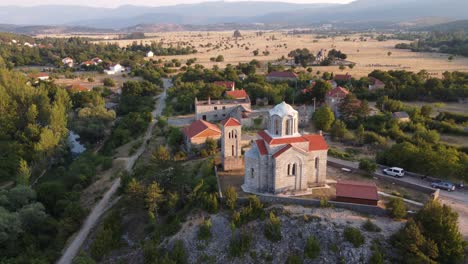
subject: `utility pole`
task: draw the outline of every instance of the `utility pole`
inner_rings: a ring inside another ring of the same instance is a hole
[[[313,105],[313,111],[315,114],[316,108],[316,97],[314,97],[313,100],[314,104]]]

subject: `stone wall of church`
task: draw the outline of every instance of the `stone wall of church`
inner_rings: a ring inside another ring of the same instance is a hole
[[[308,177],[308,184],[312,186],[321,186],[325,184],[326,183],[327,163],[327,150],[321,150],[319,151],[314,151],[310,153],[309,154],[309,161],[307,162],[309,171]],[[316,166],[316,157],[318,160],[318,165],[316,169]]]
[[[308,171],[308,167],[306,162],[307,156],[294,151],[289,151],[284,153],[274,161],[275,191],[273,192],[278,193],[283,192],[287,190],[306,190],[308,186],[307,185],[308,177],[307,179]],[[296,163],[295,174],[294,176],[292,172],[294,164]],[[290,175],[288,175],[288,170]]]

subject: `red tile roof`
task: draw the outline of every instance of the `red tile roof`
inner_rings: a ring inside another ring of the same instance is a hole
[[[368,183],[352,181],[338,181],[336,187],[336,196],[339,197],[355,198],[359,199],[374,200],[379,200],[378,196],[377,189],[376,185],[372,183]]]
[[[348,90],[340,86],[337,86],[337,87],[333,89],[328,92],[327,92],[326,96],[331,97],[336,97],[343,98],[350,93]]]
[[[221,122],[221,125],[226,126],[224,127],[231,126],[241,126],[241,123],[236,119],[231,117],[227,119],[226,119]]]
[[[66,89],[70,91],[82,92],[85,91],[89,91],[92,89],[83,86],[79,84],[73,84],[66,87]]]
[[[248,97],[248,96],[245,90],[243,89],[241,90],[236,90],[230,91],[226,91],[226,95],[230,97],[232,97],[236,99],[244,99]]]
[[[257,146],[261,156],[269,154],[268,153],[266,146],[264,141],[260,139],[259,139],[255,141]]]
[[[297,78],[297,75],[295,73],[288,71],[271,71],[267,76],[267,77],[271,77],[288,78]]]
[[[334,80],[346,81],[350,81],[352,77],[349,73],[345,73],[347,74],[337,74],[334,76]]]
[[[215,81],[214,84],[219,86],[223,86],[227,89],[232,90],[235,88],[235,82],[231,81]]]
[[[287,145],[278,151],[273,155],[273,158],[276,158],[291,148],[293,147],[291,146],[293,145],[289,144]]]
[[[323,136],[319,135],[304,135],[296,137],[277,138],[273,138],[264,131],[259,131],[258,134],[267,144],[272,145],[290,144],[294,143],[309,142],[309,147],[308,151],[323,150],[327,150],[328,146]]]
[[[45,77],[49,77],[49,74],[45,72],[41,72],[39,73],[32,73],[28,75],[31,78],[36,78]]]
[[[197,120],[187,127],[183,128],[183,132],[189,139],[199,136],[199,137],[214,136],[219,135],[221,134],[221,130],[215,125],[210,123],[203,120]],[[202,132],[206,132],[204,131],[208,131],[211,133],[204,133],[202,136]]]

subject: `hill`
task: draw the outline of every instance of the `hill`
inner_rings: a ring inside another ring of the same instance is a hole
[[[416,28],[416,30],[425,31],[430,31],[435,32],[433,31],[446,32],[452,32],[463,31],[468,32],[468,20],[456,20],[458,21],[453,21],[451,22],[445,23],[429,26]]]

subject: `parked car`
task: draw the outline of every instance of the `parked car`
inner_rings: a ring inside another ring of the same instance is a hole
[[[392,167],[390,168],[386,168],[382,170],[384,174],[395,177],[403,177],[405,173],[404,169],[396,167]]]
[[[456,189],[455,185],[449,182],[444,182],[440,181],[442,182],[435,182],[431,183],[431,187],[434,188],[439,189],[443,189],[449,191],[454,191]]]

